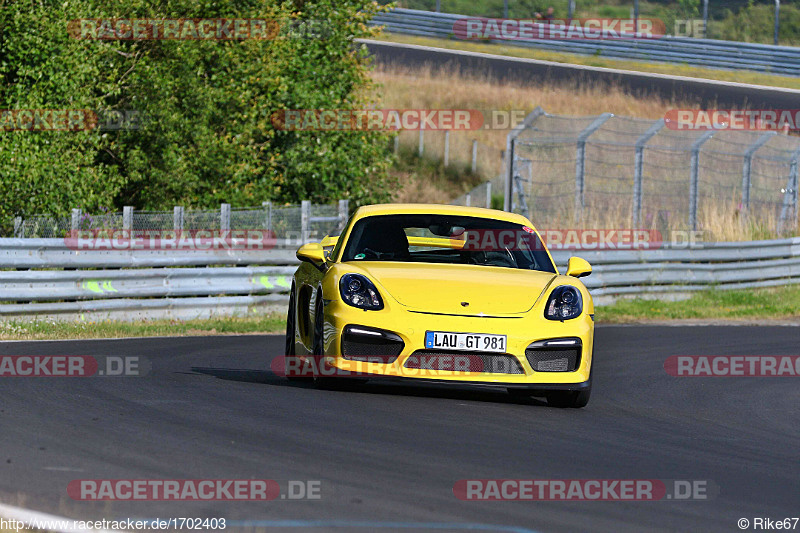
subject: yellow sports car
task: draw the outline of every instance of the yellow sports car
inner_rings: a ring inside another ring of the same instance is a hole
[[[584,407],[590,398],[594,323],[593,298],[578,278],[592,273],[589,263],[578,257],[571,258],[565,275],[559,275],[552,259],[531,222],[521,215],[488,209],[444,205],[394,204],[366,206],[356,210],[339,237],[325,237],[321,243],[307,243],[296,252],[302,262],[292,280],[287,326],[284,370],[290,379],[311,379],[322,388],[341,383],[344,378],[355,380],[383,378],[486,385],[505,388],[514,395],[546,396],[548,404],[563,407]]]

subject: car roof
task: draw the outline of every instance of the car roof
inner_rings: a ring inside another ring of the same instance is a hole
[[[439,204],[377,204],[358,207],[354,215],[355,219],[378,215],[403,214],[436,214],[470,216],[505,221],[530,226],[531,222],[519,214],[486,208]]]

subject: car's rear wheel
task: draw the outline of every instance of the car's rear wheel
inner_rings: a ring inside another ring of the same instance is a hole
[[[298,373],[295,358],[295,340],[296,318],[296,301],[294,293],[294,287],[292,287],[289,303],[285,341],[284,367],[285,375],[290,381],[306,381],[310,378],[294,375]]]

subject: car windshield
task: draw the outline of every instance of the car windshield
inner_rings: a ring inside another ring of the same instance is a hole
[[[420,214],[371,216],[361,219],[354,224],[342,256],[342,261],[383,261],[478,265],[542,271],[555,273],[555,268],[538,236],[530,228],[514,223],[486,218],[454,215]]]

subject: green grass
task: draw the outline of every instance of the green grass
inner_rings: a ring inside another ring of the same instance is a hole
[[[699,293],[686,300],[676,301],[648,300],[639,298],[619,300],[613,304],[605,306],[597,306],[595,315],[598,322],[613,323],[620,323],[659,320],[688,319],[744,320],[749,319],[783,320],[788,319],[800,319],[800,286],[795,285],[772,288],[743,290],[710,290]]]
[[[594,55],[582,55],[531,49],[511,46],[405,35],[384,32],[375,38],[384,41],[469,51],[572,64],[664,74],[731,82],[800,89],[800,77],[779,76],[746,71],[713,69],[666,63],[652,63],[605,58]]]
[[[219,318],[187,321],[165,320],[130,322],[100,321],[62,322],[41,320],[27,321],[0,321],[0,340],[84,339],[93,338],[143,337],[162,336],[176,336],[283,333],[285,329],[285,314],[272,313],[263,316],[247,317]]]

